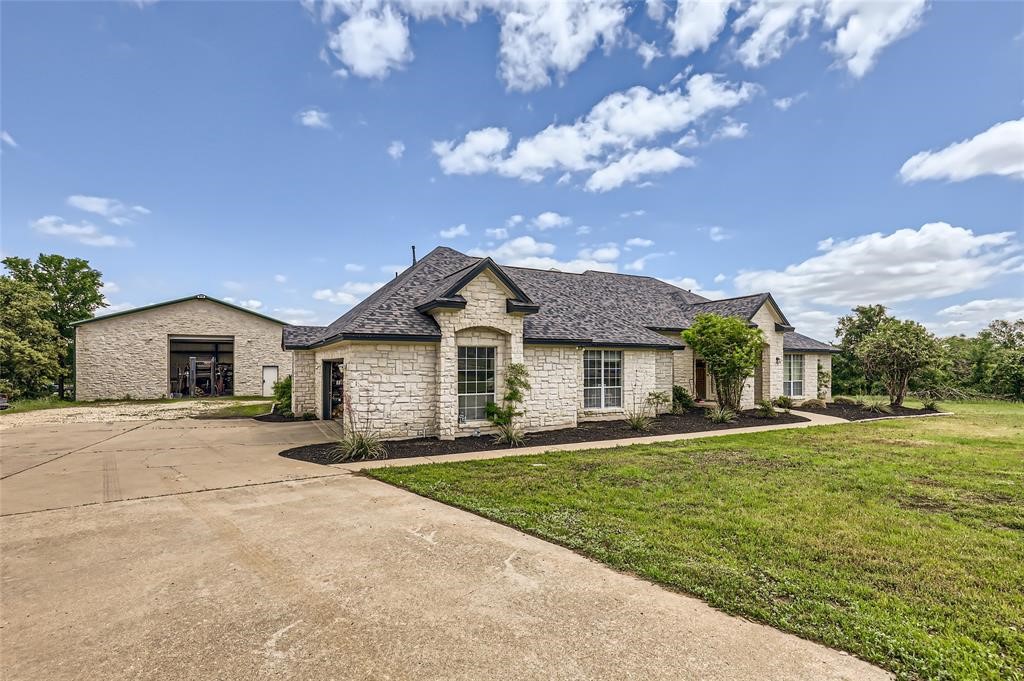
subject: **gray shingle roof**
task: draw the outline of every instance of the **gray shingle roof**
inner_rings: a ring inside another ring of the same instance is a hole
[[[837,353],[841,351],[834,346],[814,339],[796,332],[786,332],[783,339],[784,351],[799,352],[818,352]]]
[[[524,339],[529,342],[570,342],[589,344],[664,347],[683,347],[678,336],[669,337],[653,330],[676,331],[689,327],[698,313],[710,312],[750,319],[770,295],[760,294],[719,301],[712,301],[654,278],[590,271],[581,274],[498,265],[499,269],[531,300],[539,305],[539,311],[524,318]],[[327,327],[293,327],[285,332],[285,347],[304,347],[320,345],[348,338],[399,337],[423,340],[439,340],[439,328],[431,315],[417,311],[415,307],[443,295],[481,259],[439,246]]]

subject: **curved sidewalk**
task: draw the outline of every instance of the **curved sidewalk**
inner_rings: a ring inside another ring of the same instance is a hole
[[[428,463],[438,463],[499,458],[510,456],[534,455],[548,452],[602,449],[641,444],[648,444],[711,437],[828,425],[851,423],[845,419],[812,412],[789,410],[794,414],[809,419],[804,422],[682,433],[596,441],[470,452],[432,456],[412,457],[407,458],[337,464],[333,465],[334,468],[353,471],[384,467],[412,466]]]

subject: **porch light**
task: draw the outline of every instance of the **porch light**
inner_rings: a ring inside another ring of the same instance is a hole
[[[782,358],[778,356],[775,358],[775,362],[777,365],[782,363]]]

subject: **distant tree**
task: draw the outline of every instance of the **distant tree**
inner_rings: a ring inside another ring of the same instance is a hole
[[[748,326],[745,320],[712,314],[699,314],[690,328],[681,333],[686,343],[704,359],[714,380],[719,406],[739,410],[744,381],[752,376],[761,359],[764,337],[760,329]]]
[[[879,377],[889,396],[890,404],[897,407],[902,405],[908,391],[911,379],[918,373],[935,363],[940,358],[940,347],[935,337],[921,325],[912,321],[902,321],[890,318],[878,324],[877,328],[858,343],[856,353],[858,358],[870,375]]]
[[[58,393],[62,400],[65,396],[65,380],[72,372],[74,353],[74,331],[73,322],[91,317],[96,310],[107,305],[101,292],[102,274],[89,266],[88,261],[78,258],[67,258],[54,254],[40,254],[34,263],[27,258],[9,257],[3,259],[3,263],[14,280],[32,285],[48,295],[52,303],[43,316],[47,321],[51,322],[61,337],[66,341],[59,356],[60,371],[57,377]]]
[[[1024,401],[1024,349],[1001,349],[998,355],[992,371],[992,390],[998,395],[1014,401]]]
[[[891,318],[882,304],[853,307],[852,314],[841,317],[838,321],[836,331],[837,344],[841,352],[834,357],[832,370],[833,392],[837,394],[850,394],[869,393],[874,379],[857,356],[857,348],[862,340],[876,330],[880,323]]]
[[[49,296],[31,284],[16,280],[9,276],[0,276],[0,383],[0,391],[13,399],[39,397],[49,393],[49,386],[60,373],[59,358],[62,342],[54,326],[44,316],[53,304]]]
[[[1024,318],[1012,321],[1004,320],[996,320],[990,323],[988,327],[980,333],[979,337],[987,339],[1000,348],[1013,350],[1024,349]]]

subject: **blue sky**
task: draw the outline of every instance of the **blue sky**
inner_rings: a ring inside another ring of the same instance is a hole
[[[439,244],[525,266],[612,270],[654,276],[718,297],[771,289],[799,330],[830,340],[835,318],[856,304],[879,302],[944,334],[974,331],[993,317],[1024,315],[1024,4],[1014,3],[847,2],[812,0],[773,7],[756,2],[627,4],[602,0],[587,5],[495,0],[347,1],[335,3],[3,3],[2,10],[2,212],[2,254],[30,256],[45,251],[86,258],[104,273],[113,310],[205,291],[296,323],[328,323],[409,262],[412,243],[422,255]]]

